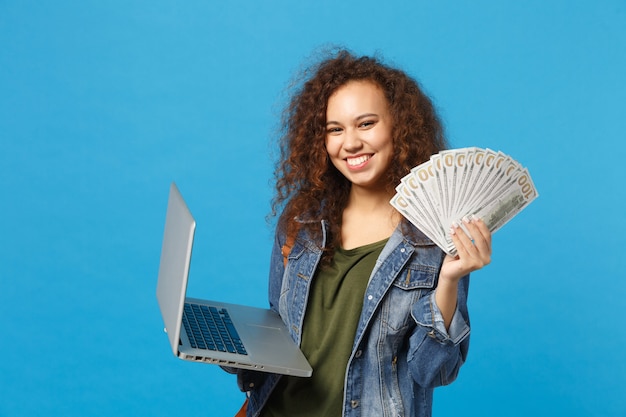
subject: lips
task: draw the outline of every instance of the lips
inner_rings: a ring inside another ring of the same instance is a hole
[[[372,156],[373,155],[358,155],[360,156],[346,158],[346,161],[349,167],[353,168],[354,167],[358,167],[362,165],[368,161]]]

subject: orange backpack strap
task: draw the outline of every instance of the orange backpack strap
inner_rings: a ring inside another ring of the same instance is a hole
[[[288,234],[287,237],[285,244],[282,246],[281,251],[283,256],[284,266],[286,266],[288,261],[288,257],[295,242],[295,234]]]
[[[236,417],[246,417],[247,411],[248,401],[247,397],[240,410],[239,410],[235,416]]]

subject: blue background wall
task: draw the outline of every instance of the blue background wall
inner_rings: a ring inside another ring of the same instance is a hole
[[[626,375],[624,310],[626,225],[623,216],[626,83],[626,4],[623,0],[589,1],[326,1],[68,1],[44,2],[0,0],[0,358],[0,416],[38,416],[233,415],[243,399],[231,377],[214,366],[184,363],[171,356],[154,295],[169,182],[176,180],[198,221],[190,294],[266,306],[266,273],[272,232],[265,220],[271,196],[273,134],[288,81],[315,48],[332,42],[366,54],[378,52],[419,79],[438,105],[453,147],[480,146],[505,151],[529,168],[541,197],[495,235],[493,264],[474,275],[470,300],[473,336],[469,359],[457,382],[436,392],[435,416],[626,416]]]

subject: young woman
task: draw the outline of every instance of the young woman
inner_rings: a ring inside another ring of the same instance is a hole
[[[280,417],[307,416],[431,416],[433,388],[453,382],[466,358],[469,341],[469,321],[466,300],[470,273],[491,262],[491,233],[480,219],[465,223],[469,236],[459,227],[451,231],[458,253],[457,257],[448,256],[388,204],[400,179],[414,167],[445,147],[442,128],[431,102],[411,77],[370,57],[358,57],[342,49],[317,65],[293,97],[286,111],[281,147],[281,158],[276,168],[277,192],[274,202],[275,212],[280,211],[272,257],[269,284],[269,305],[280,314],[314,369],[311,379],[239,371],[239,386],[249,393],[247,416]]]

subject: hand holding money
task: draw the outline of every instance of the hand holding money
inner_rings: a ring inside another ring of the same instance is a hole
[[[462,219],[481,218],[492,233],[499,229],[537,197],[538,193],[527,170],[509,156],[501,152],[472,147],[459,149],[446,150],[432,156],[429,160],[412,169],[410,173],[402,179],[391,202],[396,209],[443,250],[450,255],[456,255],[457,249],[453,241],[450,231],[457,227],[468,233]]]

